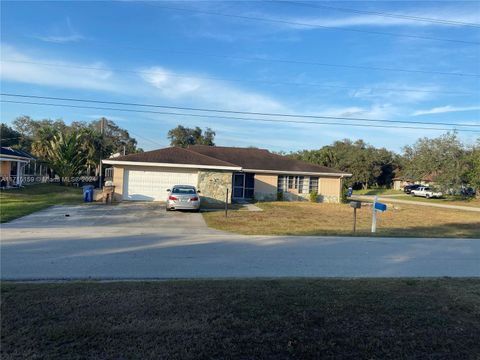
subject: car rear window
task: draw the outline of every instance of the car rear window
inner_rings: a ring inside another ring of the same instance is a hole
[[[195,190],[193,188],[181,187],[175,187],[174,189],[173,187],[172,193],[177,194],[195,194]]]

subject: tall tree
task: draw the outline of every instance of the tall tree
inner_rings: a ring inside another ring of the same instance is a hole
[[[168,133],[168,137],[170,140],[170,146],[187,147],[190,145],[202,145],[215,146],[214,141],[215,133],[212,129],[208,128],[204,131],[198,127],[192,128],[188,128],[180,125],[175,128],[170,130]]]
[[[120,127],[113,121],[105,118],[101,118],[93,121],[89,124],[89,128],[100,134],[103,140],[103,146],[104,150],[109,156],[114,153],[127,154],[138,152],[136,139],[132,138],[127,130]]]
[[[347,184],[365,188],[374,185],[386,186],[390,185],[394,170],[397,162],[395,154],[383,148],[378,149],[366,143],[362,140],[358,140],[353,142],[347,138],[341,141],[337,141],[330,145],[325,146],[318,150],[309,150],[291,154],[294,158],[352,173],[352,177],[346,180]]]
[[[405,169],[405,174],[412,177],[416,180],[420,180],[427,175],[431,175],[435,177],[435,182],[444,190],[448,190],[454,188],[458,188],[467,181],[468,166],[467,161],[466,152],[456,133],[447,133],[434,139],[424,138],[419,139],[414,145],[404,147]]]
[[[467,152],[467,158],[466,156],[468,170],[467,170],[466,174],[469,184],[477,190],[477,197],[480,197],[480,138],[478,138],[476,144],[471,147]]]
[[[2,147],[16,147],[20,144],[21,135],[20,133],[9,126],[3,123],[1,123],[0,134],[0,142]]]

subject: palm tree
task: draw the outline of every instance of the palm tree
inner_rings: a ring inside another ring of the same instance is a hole
[[[72,178],[81,175],[81,172],[85,169],[86,161],[86,155],[82,148],[83,140],[83,134],[79,131],[72,131],[65,134],[58,132],[49,143],[46,152],[46,157],[50,165],[61,178],[61,182],[65,182],[67,184],[71,183]]]

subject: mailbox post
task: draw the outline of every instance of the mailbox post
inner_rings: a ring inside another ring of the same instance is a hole
[[[360,208],[361,208],[361,202],[359,201],[352,201],[351,200],[350,205],[353,209],[353,231],[355,234],[356,230],[356,210]]]
[[[380,203],[377,201],[379,197],[375,196],[374,201],[372,208],[372,225],[371,232],[374,233],[376,232],[376,212],[379,211],[383,212],[387,210],[387,208],[386,204]]]

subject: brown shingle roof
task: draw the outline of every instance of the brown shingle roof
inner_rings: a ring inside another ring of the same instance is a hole
[[[265,149],[251,148],[223,147],[215,146],[195,145],[188,148],[189,150],[237,165],[245,169],[266,170],[279,171],[304,172],[342,174],[348,174],[331,168],[313,164],[272,153]]]
[[[119,161],[144,162],[159,163],[212,166],[239,167],[245,169],[278,172],[321,173],[332,174],[343,174],[347,175],[347,173],[323,166],[313,164],[272,153],[265,149],[251,148],[223,147],[213,146],[195,145],[188,148],[173,147],[118,157],[108,160]]]
[[[215,166],[238,167],[237,165],[215,158],[210,157],[206,155],[186,149],[178,147],[172,147],[140,153],[131,154],[114,158],[108,160],[121,161],[143,162],[162,163],[170,163],[175,164]]]

